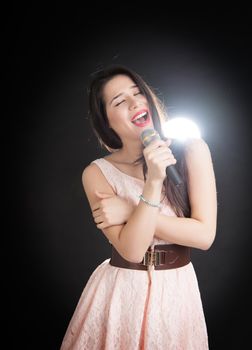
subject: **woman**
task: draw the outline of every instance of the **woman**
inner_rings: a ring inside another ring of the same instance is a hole
[[[97,73],[90,85],[89,99],[90,113],[94,130],[101,144],[109,150],[110,154],[94,161],[84,169],[82,178],[84,189],[88,199],[96,225],[108,239],[112,246],[112,256],[97,267],[87,282],[64,338],[61,349],[107,349],[111,350],[160,349],[208,349],[207,331],[197,279],[190,257],[190,248],[209,249],[215,238],[217,209],[215,178],[209,148],[202,139],[187,141],[176,160],[170,148],[170,140],[165,140],[162,134],[162,123],[167,119],[161,103],[152,90],[139,75],[125,67],[115,66]],[[183,180],[183,185],[179,187],[175,186],[166,175],[166,168],[175,164]],[[153,140],[145,148],[140,137],[147,128],[155,129],[162,137]]]

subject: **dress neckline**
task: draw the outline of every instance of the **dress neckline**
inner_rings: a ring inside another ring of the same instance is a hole
[[[124,175],[130,178],[138,181],[142,183],[145,181],[143,180],[138,178],[130,175],[124,172],[119,169],[113,164],[111,162],[104,158],[100,158],[103,160],[109,164],[109,165],[115,169],[120,173],[123,175]]]

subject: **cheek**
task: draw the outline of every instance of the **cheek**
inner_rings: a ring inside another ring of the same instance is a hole
[[[117,117],[116,113],[108,113],[107,115],[109,123],[110,126],[112,127],[117,124],[118,116]]]
[[[108,120],[111,127],[114,126],[119,126],[123,124],[121,122],[127,119],[127,113],[124,112],[122,108],[114,110],[108,110],[107,113]]]

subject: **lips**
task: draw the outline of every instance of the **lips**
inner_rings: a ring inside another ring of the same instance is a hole
[[[132,117],[131,121],[134,125],[139,127],[143,127],[149,124],[150,122],[150,114],[148,110],[149,109],[143,109],[141,110],[140,110]]]

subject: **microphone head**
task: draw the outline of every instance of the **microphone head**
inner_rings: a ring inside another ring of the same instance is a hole
[[[148,128],[143,131],[140,136],[142,142],[145,147],[149,145],[149,144],[155,140],[160,140],[160,136],[156,130],[152,128]]]

